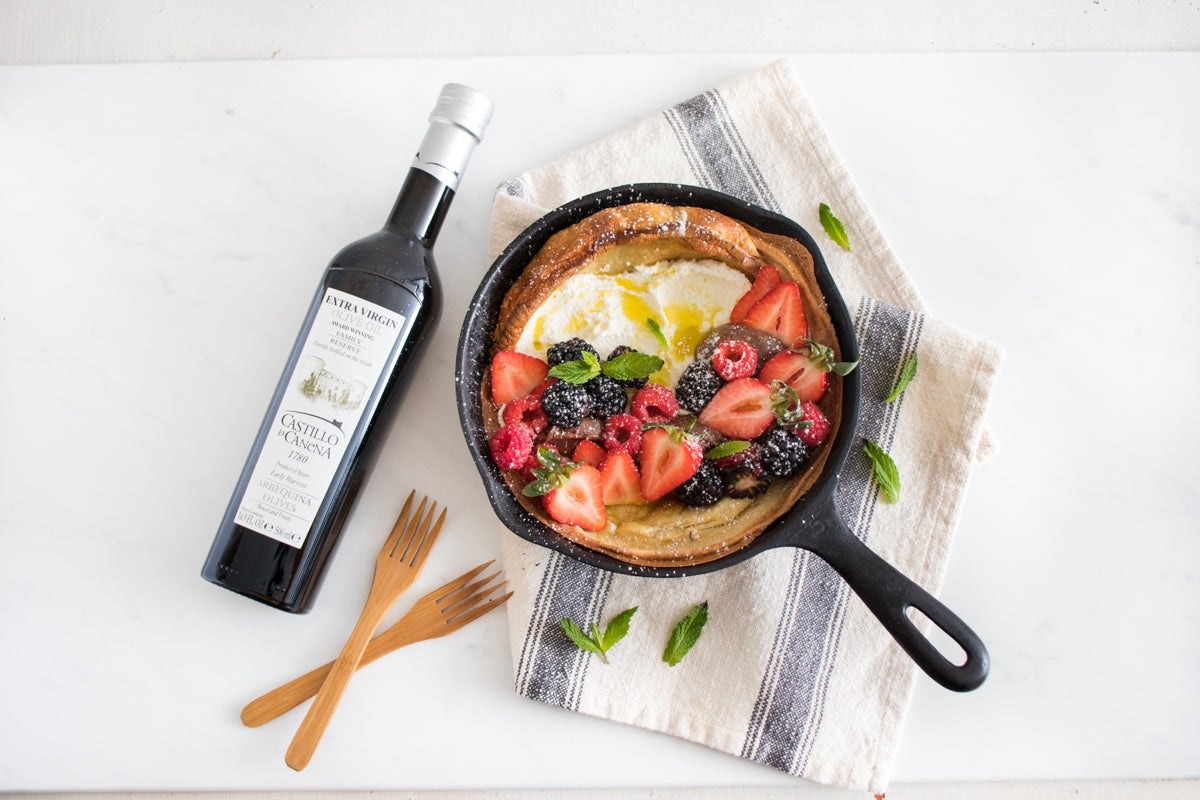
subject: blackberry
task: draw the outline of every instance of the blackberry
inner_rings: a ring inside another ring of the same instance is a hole
[[[716,503],[722,496],[724,489],[724,482],[720,472],[712,462],[706,459],[701,461],[698,469],[689,479],[675,489],[676,496],[685,504],[691,506],[707,506]]]
[[[589,381],[584,385],[588,393],[592,396],[593,402],[591,413],[595,417],[604,419],[624,412],[628,401],[628,396],[625,388],[617,380],[601,375]]]
[[[621,385],[627,388],[639,389],[648,383],[648,377],[638,378],[626,379],[618,381]],[[607,361],[611,361],[621,355],[632,352],[639,352],[626,345],[622,345],[615,348],[608,356]]]
[[[724,489],[725,493],[733,498],[743,499],[754,498],[765,492],[769,485],[769,481],[765,476],[757,475],[751,468],[734,468],[723,473]]]
[[[547,361],[550,367],[569,361],[581,360],[583,351],[589,352],[599,360],[598,353],[592,345],[580,338],[575,337],[566,341],[552,345],[547,352]]]
[[[778,478],[789,478],[796,474],[810,458],[810,449],[800,438],[784,428],[774,427],[758,440],[762,448],[761,459],[762,464],[767,473]]]
[[[560,380],[552,384],[541,394],[541,407],[546,414],[551,425],[565,429],[573,428],[581,424],[582,419],[592,413],[593,397],[584,386]]]
[[[708,404],[724,383],[709,360],[697,360],[687,367],[676,386],[675,395],[681,407],[698,414]]]

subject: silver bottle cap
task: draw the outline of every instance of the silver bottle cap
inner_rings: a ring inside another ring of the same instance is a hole
[[[432,175],[452,189],[456,189],[462,174],[475,146],[480,142],[494,109],[492,102],[485,95],[465,85],[451,83],[444,86],[429,120],[430,126],[417,153],[413,166]]]

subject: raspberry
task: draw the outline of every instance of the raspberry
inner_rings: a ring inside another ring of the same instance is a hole
[[[679,410],[679,404],[670,389],[659,384],[649,384],[637,392],[633,399],[632,406],[632,414],[643,422],[652,423],[669,423],[673,421]]]
[[[799,438],[784,428],[774,427],[758,440],[762,447],[762,464],[767,473],[778,478],[789,478],[796,474],[808,460],[810,453],[807,445]]]
[[[533,444],[533,436],[529,429],[522,425],[506,425],[498,430],[493,436],[490,442],[490,446],[493,458],[499,467],[503,469],[517,469],[524,465],[532,452]]]
[[[639,378],[627,379],[617,381],[622,385],[627,388],[639,389],[647,384],[649,377],[643,377]],[[611,361],[621,355],[632,352],[639,352],[628,346],[624,345],[620,345],[613,350],[608,356],[607,361]]]
[[[743,341],[727,341],[719,344],[712,356],[712,364],[718,375],[725,381],[732,381],[739,378],[750,377],[754,375],[757,367],[757,353],[751,345]]]
[[[505,425],[524,425],[535,436],[548,426],[548,417],[541,408],[540,395],[536,394],[530,394],[513,401],[504,407],[502,418]]]
[[[750,471],[755,477],[763,474],[763,467],[761,462],[762,446],[756,442],[750,442],[749,447],[739,452],[716,459],[714,463],[722,471],[741,470]]]
[[[628,398],[625,388],[617,380],[601,375],[587,382],[585,386],[593,399],[592,415],[599,418],[605,418],[624,412]]]
[[[675,391],[679,406],[696,413],[700,412],[716,394],[724,383],[713,367],[710,359],[706,361],[698,360],[689,365],[680,378]]]
[[[819,446],[826,440],[831,428],[829,421],[821,411],[814,403],[805,401],[801,406],[801,422],[808,421],[814,423],[809,426],[798,426],[792,430],[807,446]]]
[[[712,462],[706,459],[702,461],[694,474],[675,489],[676,496],[684,503],[691,506],[707,506],[716,503],[722,496],[724,489],[724,481],[720,472]]]
[[[583,351],[589,352],[599,360],[598,353],[592,345],[580,338],[576,337],[569,340],[551,346],[547,352],[547,361],[550,367],[569,361],[581,360]]]
[[[560,428],[569,429],[578,426],[584,417],[591,413],[593,406],[593,398],[584,386],[561,381],[557,381],[546,389],[541,396],[541,406],[551,424]]]
[[[628,414],[617,414],[609,417],[605,425],[603,439],[605,449],[609,452],[624,451],[636,459],[640,451],[641,437],[641,420]]]

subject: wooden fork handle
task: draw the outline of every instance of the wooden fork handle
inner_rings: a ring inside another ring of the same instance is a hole
[[[309,763],[349,682],[358,665],[375,629],[390,605],[371,595],[341,653],[333,663],[313,703],[292,740],[285,757],[287,765],[297,771],[303,770]]]
[[[280,716],[318,693],[335,662],[331,661],[251,701],[241,712],[242,723],[248,727],[258,727]],[[429,628],[422,630],[415,626],[405,624],[404,618],[383,634],[371,640],[358,663],[359,669],[393,650],[427,639],[443,635],[446,631]]]

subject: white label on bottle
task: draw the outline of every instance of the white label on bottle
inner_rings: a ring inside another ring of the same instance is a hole
[[[366,406],[379,380],[405,321],[405,316],[336,289],[328,289],[318,310],[236,514],[236,523],[294,547],[302,546]]]

